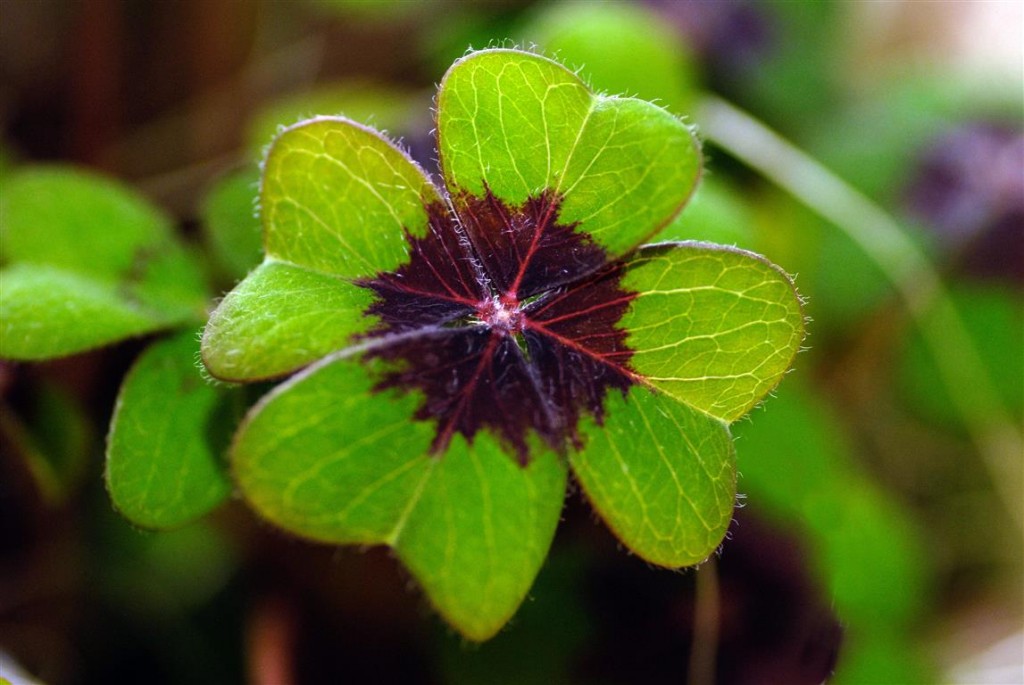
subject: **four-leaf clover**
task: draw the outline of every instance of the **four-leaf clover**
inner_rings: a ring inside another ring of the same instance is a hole
[[[292,375],[252,409],[235,437],[230,460],[243,497],[264,517],[297,535],[332,543],[388,544],[412,573],[441,614],[468,638],[485,640],[499,630],[521,603],[546,555],[560,515],[570,470],[599,515],[630,550],[651,563],[673,567],[699,563],[718,546],[732,517],[736,469],[728,423],[743,415],[780,381],[804,337],[800,303],[789,277],[759,256],[733,248],[697,243],[643,245],[676,216],[696,188],[703,162],[692,130],[665,110],[644,101],[595,94],[573,73],[548,59],[515,50],[487,50],[464,57],[444,76],[437,99],[437,141],[444,188],[437,187],[401,150],[374,131],[343,118],[319,117],[288,128],[276,138],[265,159],[260,195],[266,259],[222,300],[203,333],[202,358],[212,375],[235,382]]]

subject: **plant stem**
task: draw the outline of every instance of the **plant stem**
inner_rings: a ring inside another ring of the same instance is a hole
[[[703,133],[715,144],[765,177],[842,230],[879,266],[904,302],[937,364],[941,381],[968,428],[972,440],[1009,515],[1018,527],[1024,528],[1024,482],[1020,463],[1024,450],[1024,438],[999,397],[974,344],[933,265],[923,251],[907,235],[897,221],[861,193],[747,113],[714,96],[705,96],[699,106]]]
[[[688,685],[715,685],[716,658],[719,634],[720,610],[720,599],[718,577],[715,557],[713,556],[696,569],[695,609],[693,634],[687,679]]]

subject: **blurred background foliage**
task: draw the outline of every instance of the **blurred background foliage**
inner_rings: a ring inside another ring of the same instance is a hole
[[[259,154],[278,128],[315,114],[344,114],[394,135],[430,171],[435,171],[430,106],[435,83],[467,47],[527,45],[564,60],[599,90],[653,99],[703,129],[709,94],[734,103],[802,149],[891,216],[945,285],[909,309],[900,297],[921,274],[904,273],[902,286],[854,238],[857,232],[823,217],[708,139],[706,181],[663,238],[710,240],[760,251],[797,276],[811,322],[806,350],[773,399],[735,427],[743,502],[716,562],[719,596],[716,680],[722,683],[818,683],[832,670],[838,683],[1019,682],[1022,675],[1022,569],[1020,433],[1024,406],[1024,137],[1022,129],[1022,6],[1015,3],[646,2],[252,1],[37,0],[3,3],[0,30],[0,190],[19,169],[40,163],[74,163],[120,178],[171,213],[182,236],[203,261],[214,293],[223,293],[260,260],[259,223],[254,217]],[[154,534],[133,529],[114,513],[101,484],[103,440],[118,384],[143,343],[133,342],[40,365],[0,363],[0,667],[7,678],[21,669],[51,683],[324,683],[346,681],[469,683],[684,682],[694,633],[695,573],[654,570],[625,554],[572,493],[552,552],[527,603],[506,631],[484,646],[464,645],[430,615],[386,552],[317,547],[268,530],[236,502],[176,532]],[[951,302],[966,333],[941,360],[935,357],[935,323]],[[972,387],[950,387],[947,364],[962,357],[980,360]],[[965,413],[956,395],[970,389],[998,412]]]

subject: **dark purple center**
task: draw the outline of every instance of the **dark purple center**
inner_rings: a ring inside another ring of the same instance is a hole
[[[483,197],[457,195],[450,206],[440,202],[428,206],[429,230],[421,239],[408,234],[410,260],[397,270],[358,282],[378,296],[366,312],[380,321],[367,337],[377,342],[366,357],[384,361],[385,369],[375,389],[419,390],[424,399],[414,418],[436,421],[435,454],[443,453],[456,431],[471,440],[480,429],[488,429],[514,450],[523,465],[529,460],[531,432],[558,452],[582,445],[577,423],[585,412],[602,422],[604,397],[610,387],[625,392],[636,378],[628,366],[632,352],[625,344],[626,333],[617,326],[635,295],[621,288],[622,264],[610,263],[604,250],[572,225],[557,223],[561,201],[549,192],[529,199],[520,207],[508,207],[488,190]]]

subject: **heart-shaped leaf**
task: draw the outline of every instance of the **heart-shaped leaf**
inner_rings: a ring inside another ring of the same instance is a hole
[[[234,422],[229,419],[232,395],[206,381],[196,367],[198,345],[194,331],[187,330],[150,346],[140,357],[125,379],[119,395],[108,438],[106,482],[113,503],[124,516],[140,526],[152,528],[169,528],[183,524],[206,513],[225,499],[231,488],[222,460]]]
[[[731,436],[723,423],[657,392],[636,386],[626,398],[614,393],[608,399],[603,425],[590,424],[584,449],[570,454],[573,471],[595,509],[628,548],[649,562],[671,568],[702,562],[720,543],[731,521],[735,498],[735,463]]]
[[[674,217],[695,188],[702,169],[700,149],[691,131],[665,110],[642,100],[602,96],[592,92],[578,76],[552,61],[508,49],[476,52],[457,63],[444,78],[438,98],[438,148],[448,188],[454,194],[484,195],[485,187],[506,203],[518,205],[547,191],[565,201],[560,212],[561,222],[589,235],[613,258],[622,256],[643,242]]]
[[[804,334],[802,309],[791,280],[784,272],[760,256],[742,250],[703,243],[669,243],[645,247],[634,256],[627,267],[624,286],[638,294],[621,323],[629,333],[627,343],[632,350],[631,367],[649,383],[699,411],[729,422],[741,417],[776,386],[796,355]]]
[[[468,637],[480,640],[490,637],[507,621],[524,597],[547,552],[559,516],[565,484],[565,465],[549,452],[524,469],[508,458],[500,444],[485,435],[471,445],[459,436],[442,458],[429,453],[434,427],[412,419],[419,398],[398,393],[373,394],[373,374],[357,360],[342,357],[314,366],[281,386],[256,407],[237,436],[231,459],[241,492],[262,515],[286,529],[328,543],[390,544],[415,576],[436,608]]]
[[[400,150],[369,129],[342,118],[321,118],[293,126],[278,137],[268,152],[260,194],[266,261],[229,294],[212,316],[204,334],[202,357],[213,375],[230,380],[247,380],[277,376],[297,369],[343,346],[355,334],[365,331],[369,323],[363,315],[368,294],[352,285],[351,280],[396,268],[406,257],[406,235],[421,236],[427,231],[427,204],[439,201],[438,193],[415,164]]]
[[[440,200],[436,190],[416,165],[405,154],[374,131],[346,119],[322,118],[295,125],[274,141],[265,160],[260,200],[266,253],[270,257],[327,274],[352,278],[365,277],[397,267],[406,257],[405,230],[418,237],[425,232],[427,224],[426,204]]]
[[[203,360],[210,372],[223,380],[251,380],[277,376],[293,371],[346,345],[354,335],[365,331],[369,324],[362,313],[371,300],[369,294],[341,278],[270,259],[255,269],[225,297],[209,319],[203,335]]]
[[[169,220],[152,206],[114,182],[80,171],[56,167],[29,169],[15,174],[5,185],[0,204],[0,256],[7,265],[0,273],[4,294],[0,315],[0,355],[12,359],[40,359],[70,354],[199,318],[204,311],[205,285],[195,263],[174,238]]]

